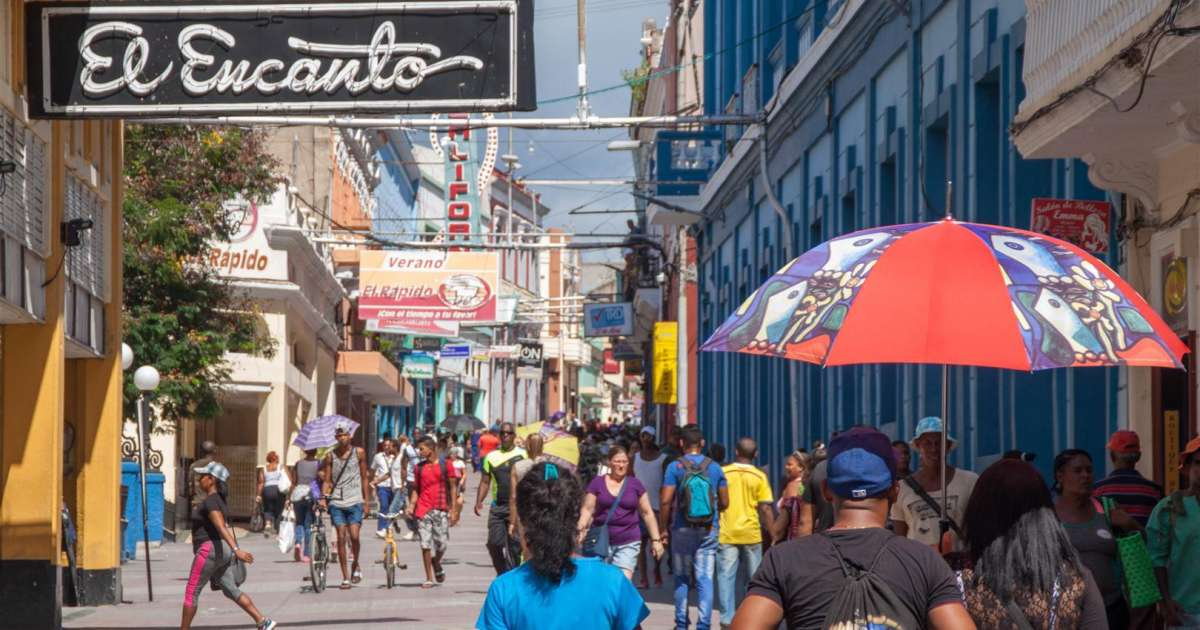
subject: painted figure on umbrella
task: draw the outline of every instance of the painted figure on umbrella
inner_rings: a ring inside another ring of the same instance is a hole
[[[1108,276],[1085,256],[1035,234],[1013,229],[962,223],[992,250],[998,271],[1008,289],[1017,323],[1030,358],[1031,369],[1137,363],[1139,357],[1160,357],[1170,354],[1155,336],[1152,327]],[[910,224],[870,229],[830,240],[793,260],[753,293],[704,345],[705,350],[739,351],[823,363],[860,288],[889,247],[903,236],[930,224]]]

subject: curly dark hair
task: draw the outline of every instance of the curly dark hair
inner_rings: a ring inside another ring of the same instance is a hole
[[[518,484],[516,498],[518,516],[521,522],[530,557],[528,561],[536,573],[554,584],[560,583],[563,578],[573,575],[575,567],[571,559],[576,543],[576,529],[582,505],[583,487],[575,474],[550,462],[542,462],[534,465]]]

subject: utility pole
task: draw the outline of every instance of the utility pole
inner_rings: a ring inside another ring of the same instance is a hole
[[[577,115],[582,121],[590,118],[590,108],[587,97],[587,73],[586,50],[586,0],[577,0],[578,58],[578,76],[579,98]]]
[[[687,244],[688,234],[686,225],[680,225],[677,235],[677,246],[679,251],[678,270],[677,321],[677,343],[678,347],[676,424],[683,427],[689,423],[688,385],[689,357],[688,311],[687,292],[689,277],[687,254]]]

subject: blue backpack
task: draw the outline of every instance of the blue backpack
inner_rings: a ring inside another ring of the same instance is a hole
[[[684,471],[684,479],[680,485],[679,508],[687,527],[708,528],[712,527],[716,511],[716,490],[707,472],[713,461],[707,457],[697,464],[683,456],[678,460]]]

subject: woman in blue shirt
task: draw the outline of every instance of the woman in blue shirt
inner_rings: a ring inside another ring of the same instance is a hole
[[[516,487],[517,514],[521,523],[528,554],[527,563],[496,578],[491,585],[476,624],[478,630],[502,630],[530,628],[570,628],[574,630],[632,630],[648,617],[649,611],[642,597],[619,569],[596,558],[583,558],[575,556],[576,530],[583,498],[583,486],[574,474],[549,462],[536,464]]]

